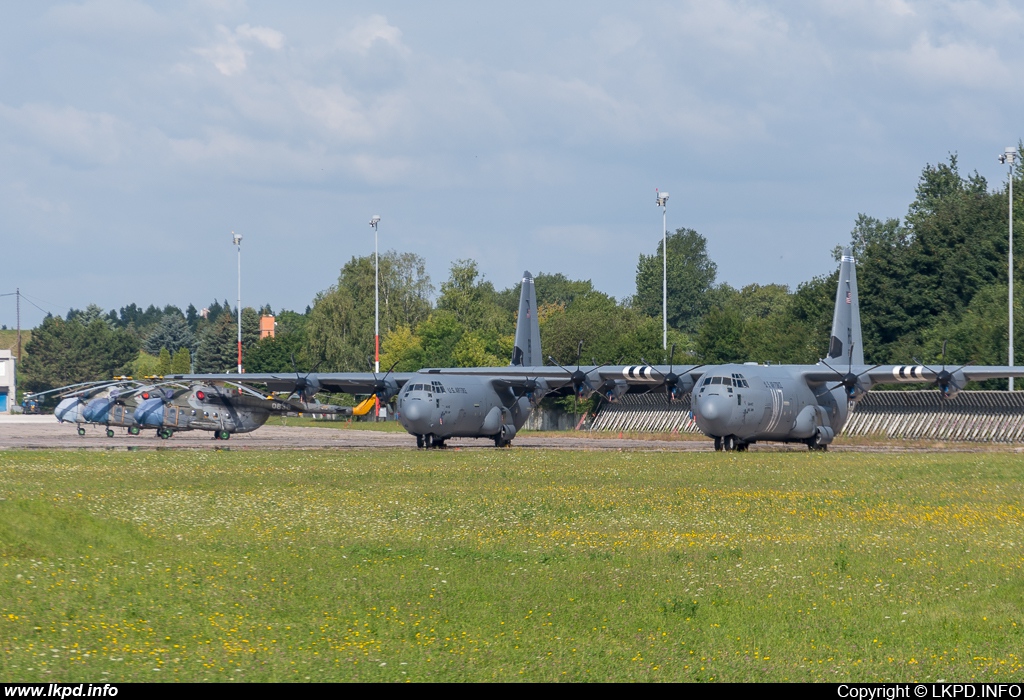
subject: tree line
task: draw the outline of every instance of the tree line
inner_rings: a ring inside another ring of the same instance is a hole
[[[870,363],[942,362],[941,347],[947,343],[946,364],[1005,364],[1007,330],[1007,193],[1005,187],[991,187],[978,173],[961,174],[955,155],[924,168],[905,217],[881,219],[862,214],[855,221],[849,243],[857,256],[865,358]],[[675,364],[742,362],[814,363],[826,353],[838,272],[813,278],[792,289],[780,284],[753,284],[737,289],[717,280],[718,268],[707,252],[706,239],[696,231],[682,227],[668,235],[668,326]],[[32,391],[119,374],[138,376],[184,372],[233,372],[236,364],[236,308],[214,301],[205,317],[194,308],[127,306],[107,312],[95,305],[46,318],[33,334],[20,369],[24,386]],[[519,294],[519,284],[500,289],[482,276],[474,260],[455,260],[439,289],[432,284],[423,257],[391,250],[380,256],[381,367],[409,372],[427,366],[500,366],[511,357]],[[635,295],[619,300],[595,288],[590,280],[573,280],[558,272],[536,274],[535,283],[544,353],[564,364],[668,362],[662,346],[662,241],[652,253],[638,256]],[[341,269],[336,283],[318,294],[304,312],[279,311],[275,338],[259,339],[259,316],[273,312],[269,306],[242,309],[244,366],[248,372],[369,371],[374,353],[374,270],[372,256],[352,257]],[[1024,250],[1015,242],[1015,276],[1024,264]],[[1024,348],[1024,321],[1015,327],[1015,348]],[[1019,163],[1013,177],[1023,179]]]

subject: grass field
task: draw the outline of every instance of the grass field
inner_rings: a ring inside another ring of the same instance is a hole
[[[1024,645],[1024,522],[1021,461],[1012,455],[745,454],[496,450],[425,452],[395,450],[318,452],[2,452],[0,464],[0,676],[9,681],[301,680],[769,680],[1020,680]]]

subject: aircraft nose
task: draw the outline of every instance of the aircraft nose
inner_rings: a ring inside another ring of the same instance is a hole
[[[83,417],[86,421],[93,422],[103,422],[106,418],[106,414],[110,405],[110,401],[103,399],[99,399],[88,403],[82,413]]]
[[[729,397],[715,394],[700,396],[694,408],[694,417],[702,431],[708,434],[722,436],[730,434],[730,421],[732,413],[732,402]]]
[[[401,413],[401,420],[409,431],[415,434],[424,434],[429,432],[429,409],[422,401],[414,400],[406,400]]]

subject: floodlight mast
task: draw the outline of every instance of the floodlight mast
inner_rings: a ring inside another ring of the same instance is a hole
[[[656,205],[662,208],[663,216],[663,224],[662,228],[663,236],[663,350],[667,351],[667,222],[667,202],[669,198],[669,193],[659,192],[656,187]]]
[[[1013,147],[1006,147],[1003,154],[998,157],[999,162],[1008,165],[1008,195],[1009,202],[1008,207],[1009,211],[1008,228],[1009,233],[1008,262],[1008,284],[1009,290],[1008,295],[1009,317],[1008,344],[1009,366],[1014,367],[1014,328],[1013,305],[1014,300],[1013,275],[1013,167],[1018,154],[1017,149]],[[1008,381],[1010,391],[1014,391],[1014,380],[1011,376]]]
[[[380,372],[379,353],[380,349],[379,332],[379,277],[378,254],[378,226],[380,219],[380,215],[373,215],[369,223],[374,231],[375,247],[374,258],[375,280],[375,350],[374,373],[376,374]],[[379,412],[380,404],[379,397],[375,397],[375,419],[379,419]]]
[[[240,254],[240,244],[243,236],[232,231],[233,244],[237,247],[238,283],[237,310],[237,371],[240,375],[243,371],[242,356],[242,330],[241,315],[242,311],[241,306],[241,277]]]

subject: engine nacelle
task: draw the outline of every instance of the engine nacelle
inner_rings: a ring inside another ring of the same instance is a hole
[[[620,397],[628,392],[629,388],[629,384],[624,380],[610,380],[601,385],[600,390],[602,396],[608,403],[615,403]]]
[[[938,381],[937,383],[941,399],[946,400],[951,400],[956,397],[966,384],[966,378],[962,371],[956,371],[951,374],[947,382]]]

